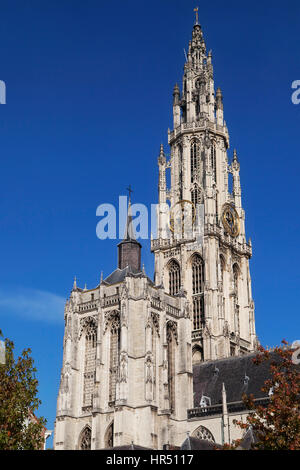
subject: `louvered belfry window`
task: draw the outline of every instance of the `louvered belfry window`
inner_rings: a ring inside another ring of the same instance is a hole
[[[190,152],[191,162],[191,182],[193,182],[197,180],[197,175],[198,171],[199,161],[200,150],[199,143],[195,141],[194,140],[191,144]]]

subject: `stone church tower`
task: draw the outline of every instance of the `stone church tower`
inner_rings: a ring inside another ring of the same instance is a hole
[[[141,246],[135,238],[132,226],[131,205],[129,201],[125,238],[118,246],[118,267],[94,289],[79,288],[75,280],[71,295],[65,306],[65,327],[62,372],[57,404],[54,443],[55,449],[100,449],[132,444],[160,450],[165,444],[181,445],[190,426],[186,412],[193,407],[193,364],[250,352],[255,349],[256,341],[249,263],[251,244],[245,241],[245,214],[242,208],[238,157],[234,151],[232,163],[228,163],[227,153],[229,138],[223,115],[222,95],[219,88],[215,94],[211,53],[207,54],[200,25],[195,22],[184,71],[182,92],[176,84],[173,94],[174,131],[168,133],[171,156],[168,162],[162,146],[159,157],[159,175],[158,236],[150,244],[155,256],[155,278],[153,283],[141,267]],[[192,230],[181,238],[175,230],[167,230],[167,213],[169,205],[183,214],[183,203],[191,206]],[[171,187],[167,190],[166,173],[171,170]],[[231,174],[233,181],[232,194],[229,188],[228,179]]]
[[[215,92],[211,51],[207,54],[201,26],[197,22],[194,26],[184,69],[182,93],[176,83],[173,93],[173,118],[174,130],[168,132],[168,142],[170,146],[170,160],[166,159],[162,145],[158,160],[159,170],[159,193],[158,238],[152,241],[151,248],[155,255],[155,285],[163,283],[168,292],[174,295],[185,290],[192,312],[192,340],[194,361],[215,359],[244,353],[254,350],[256,339],[249,261],[252,253],[251,240],[247,244],[245,232],[245,213],[242,207],[238,156],[234,149],[232,163],[228,162],[229,135],[223,115],[223,100],[220,88]],[[165,230],[171,213],[187,209],[191,201],[193,206],[192,210],[201,209],[188,236]],[[166,171],[170,171],[171,188],[166,187]],[[202,237],[196,235],[202,229]]]

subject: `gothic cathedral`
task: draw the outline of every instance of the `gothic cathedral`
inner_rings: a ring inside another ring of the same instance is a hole
[[[95,288],[90,290],[79,288],[75,282],[64,312],[65,326],[61,380],[58,396],[54,443],[55,449],[102,449],[132,445],[161,450],[165,445],[180,446],[184,440],[187,432],[193,431],[200,420],[188,411],[196,408],[193,387],[193,371],[197,365],[249,355],[257,346],[249,262],[252,252],[251,242],[245,239],[245,213],[242,207],[238,155],[234,150],[232,161],[228,162],[229,135],[223,115],[223,99],[220,87],[215,92],[211,51],[207,53],[200,24],[196,19],[184,67],[182,90],[176,84],[173,91],[173,130],[167,133],[171,156],[167,159],[162,145],[158,156],[159,176],[159,194],[156,238],[151,240],[151,249],[155,257],[155,277],[153,282],[141,267],[141,244],[136,240],[132,226],[131,209],[129,200],[126,233],[118,248],[118,267]],[[192,219],[197,208],[202,208],[203,218],[195,217],[196,221],[187,236],[177,237],[174,231],[166,231],[166,207],[181,207],[184,202],[192,205]],[[202,237],[197,236],[197,225],[202,222]],[[166,183],[169,170],[171,183],[169,190]]]

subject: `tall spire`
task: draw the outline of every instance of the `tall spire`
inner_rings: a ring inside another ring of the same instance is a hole
[[[141,271],[141,244],[136,240],[134,232],[133,225],[131,206],[131,193],[133,192],[130,186],[127,189],[129,193],[129,201],[128,205],[126,225],[125,230],[124,237],[122,242],[118,244],[118,268],[121,269],[128,267],[136,271]]]

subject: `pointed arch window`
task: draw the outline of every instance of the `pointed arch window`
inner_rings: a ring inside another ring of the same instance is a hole
[[[174,260],[172,260],[170,264],[169,271],[169,292],[171,295],[175,295],[179,293],[181,282],[180,267],[178,263]]]
[[[239,268],[237,264],[234,264],[233,267],[233,285],[234,291],[236,295],[237,298],[238,296],[238,290],[239,272]]]
[[[114,444],[114,423],[112,422],[109,426],[106,432],[105,437],[105,448],[112,448]]]
[[[225,265],[225,261],[223,256],[221,254],[220,259],[220,280],[222,288],[223,291],[224,289],[224,277]]]
[[[204,262],[200,255],[194,255],[192,262],[192,281],[193,303],[193,329],[196,330],[200,329],[203,324],[205,319],[204,313]]]
[[[183,150],[181,145],[179,145],[178,150],[178,166],[179,184],[179,196],[181,200],[183,197]]]
[[[195,216],[194,212],[197,206],[197,204],[200,204],[201,202],[201,191],[198,185],[195,184],[192,189],[191,192],[191,201],[193,205],[193,217]]]
[[[205,427],[204,426],[200,426],[192,433],[192,437],[195,437],[202,440],[206,440],[211,442],[215,442],[215,440],[212,433]]]
[[[239,281],[239,276],[240,272],[239,267],[237,264],[233,264],[233,283],[234,295],[235,293],[234,300],[235,304],[234,305],[234,322],[235,330],[238,334],[240,332],[240,328],[239,307],[239,291],[238,287]]]
[[[109,368],[109,404],[111,405],[115,402],[116,394],[116,388],[118,369],[119,364],[120,346],[120,321],[118,313],[115,313],[111,320],[110,329],[110,355],[109,359],[110,363]]]
[[[175,410],[175,359],[176,337],[177,333],[176,324],[170,320],[167,324],[167,350],[168,370],[168,374],[169,396],[169,405],[172,412]]]
[[[213,178],[215,183],[216,183],[216,149],[215,144],[212,144],[211,147],[211,165]]]
[[[91,430],[88,426],[86,427],[85,427],[81,434],[79,442],[79,449],[82,450],[91,450]]]
[[[198,142],[197,141],[193,141],[191,144],[190,152],[191,162],[191,182],[193,182],[197,180],[197,176],[199,164],[200,151],[200,147]]]
[[[192,363],[193,365],[196,364],[203,362],[203,349],[201,346],[197,345],[193,347],[192,354]]]
[[[95,376],[96,360],[96,353],[97,331],[95,325],[91,323],[86,329],[85,342],[85,353],[84,376],[83,407],[92,406],[92,400],[94,389]]]

